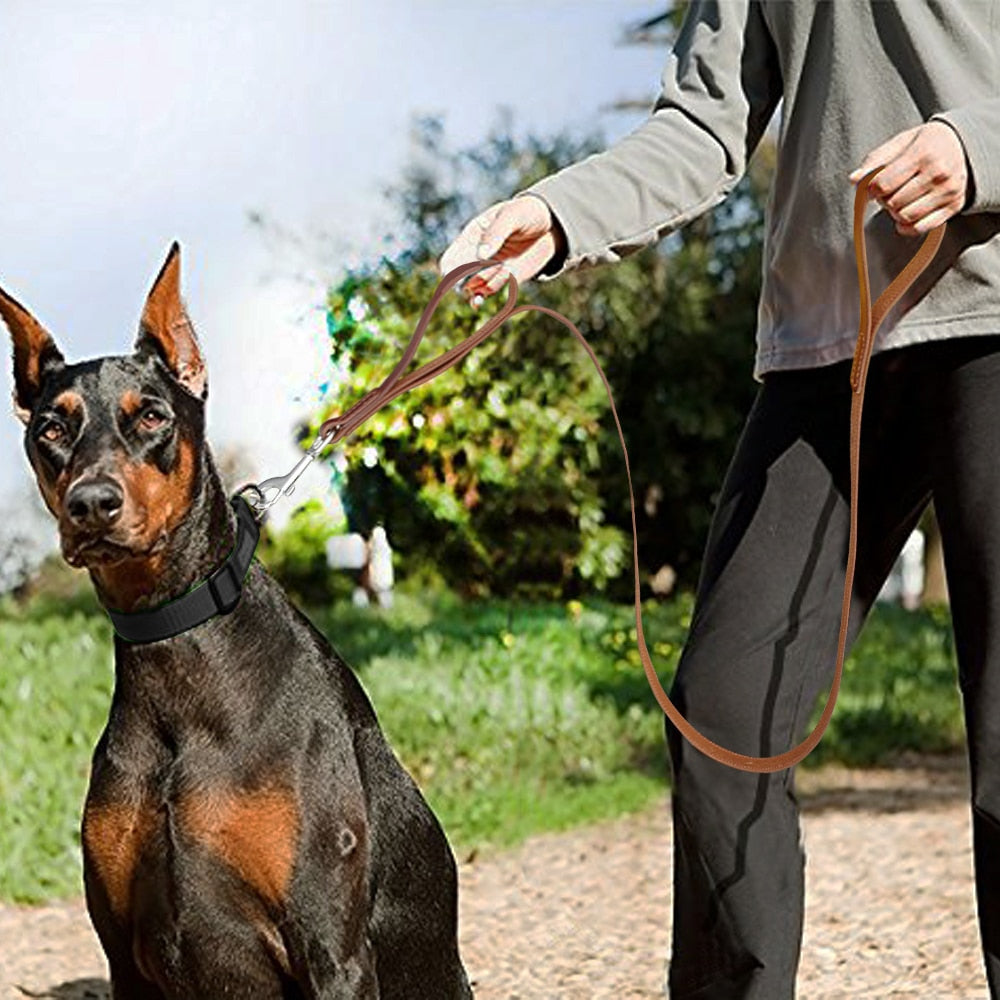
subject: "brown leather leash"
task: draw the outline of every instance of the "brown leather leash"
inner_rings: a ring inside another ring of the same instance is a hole
[[[860,290],[860,325],[850,378],[852,397],[850,428],[850,533],[835,675],[822,716],[812,732],[799,745],[777,756],[756,757],[732,752],[702,735],[675,707],[661,685],[647,647],[642,626],[636,511],[628,454],[611,387],[601,365],[585,337],[569,319],[551,308],[532,304],[517,305],[518,283],[512,274],[509,278],[507,299],[497,313],[467,339],[406,376],[402,375],[412,360],[439,301],[455,284],[483,268],[504,263],[496,257],[460,266],[445,274],[424,310],[402,357],[386,379],[343,414],[322,423],[315,441],[323,447],[346,438],[376,412],[400,394],[429,381],[460,362],[473,349],[516,313],[534,311],[551,315],[570,330],[590,356],[604,384],[621,443],[628,481],[632,523],[636,629],[640,656],[651,689],[662,710],[691,744],[712,758],[735,769],[753,772],[774,772],[797,764],[817,745],[832,715],[840,686],[847,639],[857,548],[857,516],[860,458],[861,422],[867,373],[875,335],[884,317],[933,259],[944,235],[945,224],[930,231],[913,257],[872,305],[864,231],[864,219],[869,183],[882,168],[878,166],[857,183],[854,213],[854,243]],[[310,457],[319,451],[314,444]]]

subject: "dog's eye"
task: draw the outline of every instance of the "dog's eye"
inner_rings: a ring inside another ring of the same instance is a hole
[[[66,436],[66,429],[59,423],[54,421],[50,421],[42,427],[39,437],[50,443],[57,444],[63,441]]]
[[[143,429],[148,430],[155,430],[160,428],[167,422],[167,418],[158,410],[151,407],[147,407],[140,414],[139,422]]]

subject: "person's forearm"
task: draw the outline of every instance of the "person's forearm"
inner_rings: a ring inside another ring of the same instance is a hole
[[[758,3],[748,0],[742,3],[693,2],[661,78],[661,89],[648,119],[606,150],[589,156],[515,193],[536,195],[545,200],[565,235],[565,253],[556,253],[539,275],[540,280],[550,280],[567,270],[614,261],[658,240],[719,204],[738,181],[781,96],[781,83],[774,46]]]
[[[563,235],[563,253],[557,253],[538,276],[543,281],[568,270],[615,261],[659,239],[705,212],[724,198],[737,179],[726,173],[726,157],[719,144],[673,108],[656,114],[611,148],[567,167],[517,193],[538,195],[547,203]]]

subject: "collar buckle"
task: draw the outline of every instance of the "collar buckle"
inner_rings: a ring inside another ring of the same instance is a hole
[[[207,578],[207,585],[219,614],[225,615],[231,613],[239,603],[242,590],[242,581],[231,561],[227,560]]]

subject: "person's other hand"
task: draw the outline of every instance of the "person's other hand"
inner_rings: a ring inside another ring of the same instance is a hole
[[[565,238],[562,228],[543,199],[533,194],[523,194],[490,206],[469,222],[440,258],[439,267],[442,274],[469,262],[494,257],[503,260],[504,264],[487,267],[467,278],[461,290],[475,308],[487,297],[497,292],[506,282],[512,273],[519,284],[535,276],[557,254],[565,251]]]
[[[899,133],[871,151],[860,166],[849,175],[851,183],[857,183],[865,173],[878,166],[884,165],[869,186],[869,193],[891,214],[900,235],[921,235],[945,222],[964,208],[968,190],[968,170],[964,149],[956,132],[945,122],[933,121]]]

